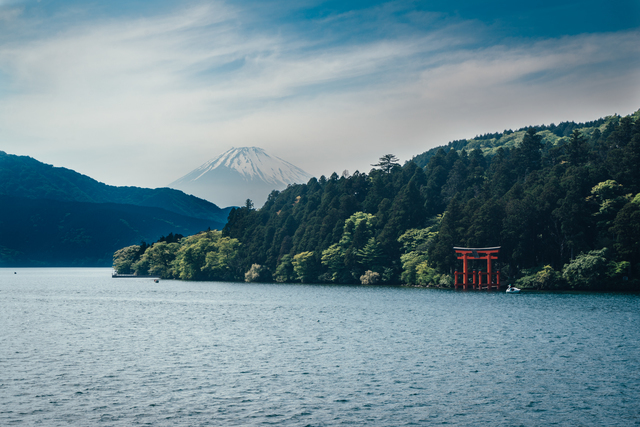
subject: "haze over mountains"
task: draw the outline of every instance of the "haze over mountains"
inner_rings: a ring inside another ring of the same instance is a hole
[[[274,190],[284,190],[288,185],[298,183],[305,183],[312,177],[308,173],[286,161],[270,155],[260,148],[256,147],[237,147],[227,151],[207,162],[181,178],[169,184],[168,186],[210,201],[220,206],[243,206],[247,199],[251,199],[256,207],[262,206],[270,193]]]

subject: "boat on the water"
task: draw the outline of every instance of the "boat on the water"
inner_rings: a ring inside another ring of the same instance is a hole
[[[506,291],[506,293],[519,293],[520,291],[520,289],[509,285]]]

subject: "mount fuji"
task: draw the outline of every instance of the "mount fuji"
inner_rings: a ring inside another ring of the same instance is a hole
[[[179,179],[168,185],[170,187],[212,202],[220,206],[243,206],[247,199],[251,199],[256,206],[262,206],[272,190],[282,190],[290,184],[299,183],[305,183],[312,177],[307,172],[277,157],[268,155],[263,149],[256,147],[240,147],[231,149],[211,160]]]

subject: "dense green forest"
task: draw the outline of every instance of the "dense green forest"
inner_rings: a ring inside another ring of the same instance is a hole
[[[202,280],[235,280],[322,283],[378,283],[451,286],[453,270],[461,268],[452,248],[456,246],[479,247],[502,246],[497,266],[505,280],[525,288],[552,289],[640,290],[640,112],[625,117],[613,116],[585,124],[562,124],[487,135],[426,152],[401,166],[393,155],[385,155],[370,173],[313,178],[307,184],[291,186],[281,192],[272,192],[264,206],[256,210],[248,199],[246,206],[232,210],[224,230],[204,232],[172,243],[162,242],[147,247],[129,246],[114,254],[114,267],[121,272],[155,273],[167,277]]]

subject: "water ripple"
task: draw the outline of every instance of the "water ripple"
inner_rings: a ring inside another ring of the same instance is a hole
[[[110,278],[108,269],[20,269],[17,274],[0,269],[0,425],[152,425],[156,426],[259,425],[477,425],[640,425],[637,403],[640,397],[640,296],[618,294],[529,294],[514,296],[496,292],[461,292],[414,288],[196,283]]]

